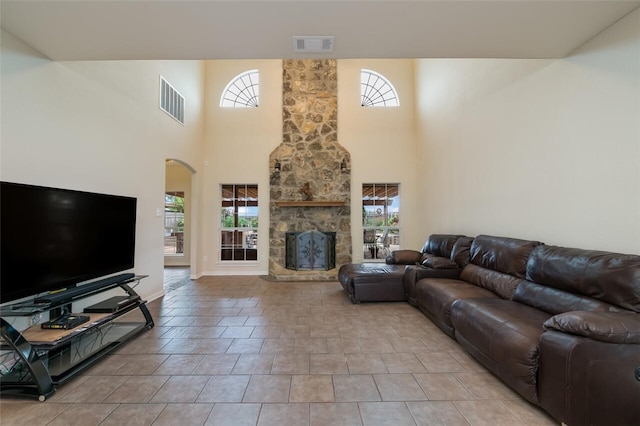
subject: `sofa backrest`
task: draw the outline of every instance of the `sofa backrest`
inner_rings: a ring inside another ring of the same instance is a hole
[[[480,235],[475,237],[470,250],[470,263],[485,268],[500,272],[520,278],[524,278],[526,274],[526,268],[529,256],[534,248],[540,245],[540,242],[512,238],[491,236],[487,235]]]
[[[431,234],[428,238],[420,251],[424,254],[430,254],[439,257],[450,258],[454,245],[461,235],[445,234]]]
[[[460,236],[456,241],[453,246],[450,257],[450,261],[451,260],[457,263],[460,267],[464,267],[469,263],[470,257],[470,249],[474,238],[472,237]]]
[[[506,299],[511,299],[518,285],[524,280],[528,258],[532,250],[542,243],[534,241],[484,235],[479,235],[473,239],[470,250],[469,264],[465,266],[460,275],[460,279],[491,291]]]
[[[610,252],[542,245],[533,250],[527,264],[526,275],[527,280],[541,285],[551,287],[576,295],[582,295],[640,313],[640,256],[615,253]]]

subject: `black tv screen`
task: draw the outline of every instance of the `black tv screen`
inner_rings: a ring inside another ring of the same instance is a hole
[[[134,268],[137,198],[5,182],[1,182],[0,193],[0,237],[1,241],[0,286],[0,304],[14,300],[50,291],[73,287],[78,283]]]

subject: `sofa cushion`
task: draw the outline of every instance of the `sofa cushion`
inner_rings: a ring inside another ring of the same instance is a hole
[[[493,270],[524,279],[528,259],[531,252],[535,247],[541,244],[540,242],[510,238],[485,235],[480,235],[474,238],[470,251],[470,263],[484,268]]]
[[[415,287],[415,296],[416,304],[421,311],[445,332],[451,336],[453,336],[454,329],[450,319],[451,313],[451,305],[457,300],[463,298],[497,298],[499,297],[490,291],[469,283],[459,280],[453,279],[428,278],[418,281]]]
[[[548,287],[535,283],[523,281],[517,288],[514,294],[513,300],[539,309],[554,314],[572,311],[608,311],[615,312],[620,311],[620,308],[602,301],[585,296],[566,292],[552,287]]]
[[[465,266],[469,263],[470,257],[470,249],[474,238],[472,237],[461,236],[461,237],[457,239],[453,246],[451,254],[450,259],[457,263],[461,267]]]
[[[573,293],[585,295],[636,312],[640,312],[640,256],[544,245],[538,247],[533,251],[527,264],[527,280]]]
[[[438,256],[448,258],[451,256],[451,253],[455,243],[461,235],[447,234],[431,234],[428,238],[421,250],[422,253],[429,253]]]
[[[428,257],[422,262],[423,266],[435,269],[456,269],[460,266],[455,262],[447,258],[440,257],[436,256]]]
[[[537,385],[537,377],[539,365],[539,339],[544,330],[542,325],[551,315],[547,313],[513,301],[493,298],[489,299],[464,299],[455,301],[451,308],[451,318],[457,341],[491,371],[531,402],[538,402]]]
[[[423,254],[416,250],[404,249],[402,250],[396,250],[392,251],[390,255],[386,258],[385,262],[388,264],[395,264],[408,265],[417,263],[421,261]]]
[[[605,342],[627,344],[640,344],[640,314],[633,312],[604,312],[576,311],[556,315],[548,319],[544,324],[545,329],[551,329],[581,336],[592,338],[592,339]]]
[[[505,299],[511,299],[517,287],[523,280],[510,275],[489,269],[483,268],[473,264],[468,264],[461,272],[460,279],[472,284],[488,290],[496,294]]]

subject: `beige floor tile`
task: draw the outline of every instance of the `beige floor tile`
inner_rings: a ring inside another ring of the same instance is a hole
[[[199,395],[196,401],[198,403],[213,403],[224,402],[228,403],[237,402],[241,402],[251,377],[250,375],[224,375],[220,376],[211,376]]]
[[[310,374],[348,374],[349,372],[347,365],[345,354],[341,353],[342,354],[310,354]]]
[[[294,348],[295,340],[292,338],[265,338],[260,353],[268,353],[272,354],[277,353],[294,353]]]
[[[358,403],[364,426],[415,426],[415,423],[406,405],[402,402],[363,402]]]
[[[158,354],[136,355],[138,354],[129,356],[127,362],[122,367],[117,370],[116,374],[123,375],[146,375],[153,374],[158,367],[167,360],[170,354]]]
[[[219,336],[222,338],[249,338],[253,331],[253,326],[230,326]]]
[[[310,374],[310,354],[306,353],[296,354],[288,353],[290,354],[276,354],[274,360],[272,367],[271,374]]]
[[[415,402],[411,401],[406,403],[409,410],[418,425],[436,425],[459,426],[470,426],[465,418],[452,401],[423,401]]]
[[[397,353],[394,347],[391,343],[388,338],[384,337],[369,337],[367,338],[358,338],[358,342],[362,353],[374,353],[378,354],[385,353]]]
[[[238,404],[216,403],[205,424],[205,425],[209,426],[255,426],[257,423],[261,408],[261,404]]]
[[[50,399],[56,402],[77,403],[96,403],[101,402],[128,379],[128,376],[91,376],[89,380],[84,380],[81,385],[70,387],[61,387]]]
[[[535,406],[524,399],[508,399],[501,402],[526,425],[546,426],[557,425],[557,422],[548,414],[540,408]]]
[[[329,353],[361,353],[362,351],[360,347],[359,340],[351,338],[327,338],[327,345]]]
[[[170,378],[167,376],[131,376],[120,386],[105,398],[103,402],[112,403],[125,403],[129,404],[136,403],[147,403],[151,398],[166,382]]]
[[[46,425],[57,426],[89,426],[98,425],[118,407],[118,404],[107,404],[101,403],[94,404],[91,403],[87,404],[75,404],[72,410],[66,410],[61,413]]]
[[[235,338],[227,351],[228,354],[238,353],[239,354],[256,354],[261,352],[262,344],[263,346],[264,339],[260,338]]]
[[[231,372],[235,366],[240,356],[239,354],[214,354],[210,355],[206,355],[195,369],[193,374],[205,375],[231,374]]]
[[[359,409],[356,403],[310,403],[310,426],[327,426],[331,425],[354,426],[358,426],[362,425],[360,417]]]
[[[430,373],[453,372],[464,372],[469,370],[464,367],[448,352],[419,352],[415,354],[421,362]]]
[[[517,394],[497,378],[490,373],[486,372],[475,372],[471,373],[453,373],[456,378],[462,383],[469,392],[473,395],[474,399],[493,399],[497,400],[506,399],[520,399],[519,395]]]
[[[507,426],[524,425],[506,406],[499,401],[493,400],[478,400],[474,401],[455,401],[454,403],[465,417],[471,426]]]
[[[71,403],[56,403],[49,400],[42,403],[38,401],[28,400],[21,400],[4,398],[0,400],[0,424],[20,426],[33,426],[41,424],[45,424],[52,420],[66,410],[74,414],[76,405]]]
[[[209,416],[213,408],[213,404],[190,404],[178,403],[176,404],[167,404],[153,423],[154,426],[174,426],[178,425],[183,426],[196,426],[203,425]]]
[[[186,375],[191,374],[198,365],[203,360],[203,355],[172,354],[154,371],[154,375]]]
[[[413,353],[394,353],[390,354],[382,354],[381,356],[389,373],[421,373],[427,371],[424,366]]]
[[[336,401],[339,402],[352,402],[375,401],[382,401],[381,397],[372,375],[334,375],[333,379]]]
[[[291,379],[291,385],[289,398],[289,402],[334,402],[335,400],[333,384],[331,375],[293,375]]]
[[[239,358],[230,374],[271,374],[273,363],[275,358],[275,354],[242,354]]]
[[[289,396],[291,380],[291,375],[253,375],[251,378],[242,402],[280,403],[285,403],[289,401]]]
[[[149,401],[152,403],[194,403],[207,382],[209,378],[208,376],[171,376]]]
[[[309,426],[309,403],[293,403],[291,404],[263,404],[258,421],[258,426]]]
[[[210,339],[202,339],[199,344],[192,352],[194,354],[225,354],[234,339],[228,339],[212,338]]]
[[[373,376],[383,401],[407,401],[426,400],[427,398],[422,389],[411,374],[377,374]]]
[[[134,404],[128,403],[126,404],[121,404],[99,424],[102,426],[120,426],[124,425],[131,426],[143,426],[152,425],[164,408],[165,408],[166,404]]]
[[[375,354],[369,353],[367,354],[346,354],[349,371],[350,374],[365,374],[388,373],[388,371],[380,354]]]
[[[427,373],[423,374],[414,374],[414,377],[423,389],[429,400],[469,400],[474,399],[473,396],[457,378],[452,373]]]

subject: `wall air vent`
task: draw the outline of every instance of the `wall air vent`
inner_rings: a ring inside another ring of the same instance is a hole
[[[159,97],[160,99],[159,108],[165,112],[177,121],[184,125],[184,113],[185,101],[183,96],[160,75],[160,92]]]
[[[295,53],[329,53],[333,51],[334,41],[334,36],[293,36],[293,48]]]

